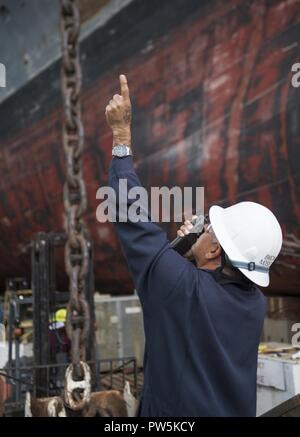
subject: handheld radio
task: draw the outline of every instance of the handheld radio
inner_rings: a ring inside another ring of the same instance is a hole
[[[170,244],[170,246],[180,254],[183,255],[188,252],[188,251],[196,241],[201,234],[202,234],[206,220],[204,216],[200,215],[190,221],[193,225],[193,228],[191,229],[189,234],[184,236],[184,237],[177,236]]]

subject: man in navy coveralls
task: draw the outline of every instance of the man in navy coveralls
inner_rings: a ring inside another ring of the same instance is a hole
[[[269,267],[280,251],[282,239],[281,229],[275,217],[267,208],[252,202],[242,202],[229,208],[211,207],[209,213],[211,225],[205,225],[205,231],[184,258],[171,248],[165,233],[159,226],[151,221],[121,222],[117,220],[115,227],[143,309],[145,335],[144,380],[138,415],[150,417],[169,416],[256,416],[256,380],[258,348],[266,307],[266,299],[256,285],[266,286],[269,282]],[[131,106],[126,76],[120,75],[121,94],[113,96],[106,108],[106,119],[113,132],[113,156],[109,172],[109,184],[115,191],[118,200],[119,179],[127,179],[128,189],[142,186],[133,166],[133,154],[131,142]],[[187,220],[177,233],[181,236],[187,234],[192,226]],[[135,201],[128,199],[126,208]]]

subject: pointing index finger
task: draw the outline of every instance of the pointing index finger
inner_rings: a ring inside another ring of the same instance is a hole
[[[120,81],[121,93],[124,99],[129,99],[129,90],[127,82],[127,79],[125,75],[120,75]]]

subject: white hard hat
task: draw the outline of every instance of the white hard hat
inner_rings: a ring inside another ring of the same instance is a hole
[[[281,228],[274,214],[267,208],[257,203],[247,201],[238,203],[228,208],[224,208],[215,205],[210,208],[209,213],[210,222],[214,232],[221,246],[230,260],[233,266],[237,267],[247,278],[257,285],[265,287],[269,285],[269,269],[271,265],[280,252],[282,244],[282,233]]]

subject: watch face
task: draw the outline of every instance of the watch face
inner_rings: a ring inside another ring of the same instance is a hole
[[[122,145],[116,145],[113,150],[114,155],[120,157],[126,156],[127,154],[126,146]]]

